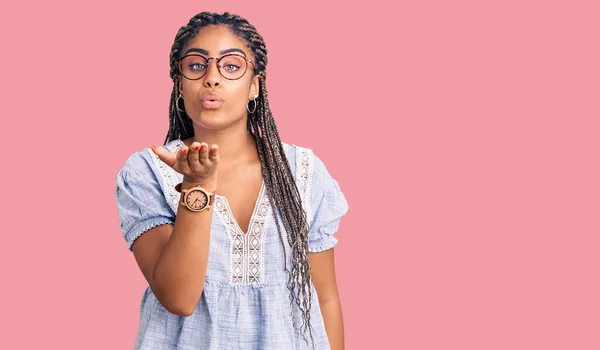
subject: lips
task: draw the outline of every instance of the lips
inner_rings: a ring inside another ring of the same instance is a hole
[[[206,94],[203,94],[200,98],[202,102],[208,101],[217,102],[222,102],[222,99],[220,95],[216,93],[210,93]]]
[[[223,101],[220,95],[216,93],[207,93],[202,95],[201,95],[200,99],[203,107],[206,109],[216,109],[220,107],[223,102]]]
[[[208,93],[207,94],[203,94],[200,98],[202,105],[205,109],[216,109],[220,107],[223,102],[223,101],[220,95],[216,93]]]

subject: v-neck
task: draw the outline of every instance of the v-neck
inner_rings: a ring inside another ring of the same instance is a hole
[[[249,221],[248,228],[248,232],[243,232],[237,220],[234,216],[229,202],[225,196],[215,193],[215,204],[220,199],[227,213],[230,218],[229,220],[233,225],[236,231],[237,231],[246,237],[250,233],[254,226],[257,219],[258,212],[264,197],[266,188],[264,178],[261,181],[260,189]],[[185,144],[181,139],[177,139],[175,143],[175,153]],[[227,224],[226,221],[222,223]]]
[[[254,225],[257,213],[263,199],[265,188],[264,178],[261,182],[260,188],[252,213],[248,225],[248,231],[244,232],[241,228],[237,220],[234,216],[229,202],[226,197],[217,193],[216,192],[215,197],[218,201],[219,198],[223,200],[223,204],[225,207],[227,212],[230,217],[230,221],[235,225],[236,230],[245,236],[251,231]]]

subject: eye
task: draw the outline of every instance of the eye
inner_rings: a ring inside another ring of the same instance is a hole
[[[240,67],[236,65],[232,64],[227,64],[223,66],[224,69],[229,72],[233,72],[239,69],[240,69]]]
[[[192,71],[193,70],[197,71],[206,69],[206,65],[199,63],[193,63],[195,64],[190,64],[189,67]]]

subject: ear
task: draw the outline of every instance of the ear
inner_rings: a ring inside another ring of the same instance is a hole
[[[256,98],[260,92],[260,75],[257,74],[257,75],[253,77],[250,86],[248,99],[251,100]]]

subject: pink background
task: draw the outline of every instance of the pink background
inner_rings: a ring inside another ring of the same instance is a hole
[[[139,305],[146,283],[121,235],[114,196],[116,174],[130,153],[163,141],[168,127],[168,101],[171,88],[168,63],[169,50],[177,30],[199,11],[230,11],[246,16],[266,39],[269,57],[268,84],[271,104],[283,141],[313,148],[343,188],[351,207],[337,234],[336,263],[344,314],[347,349],[600,349],[599,216],[600,28],[596,1],[427,1],[358,3],[317,1],[268,3],[231,0],[226,7],[197,1],[162,2],[13,2],[1,4],[0,15],[3,153],[3,238],[0,258],[2,331],[0,349],[132,349],[139,322]]]

